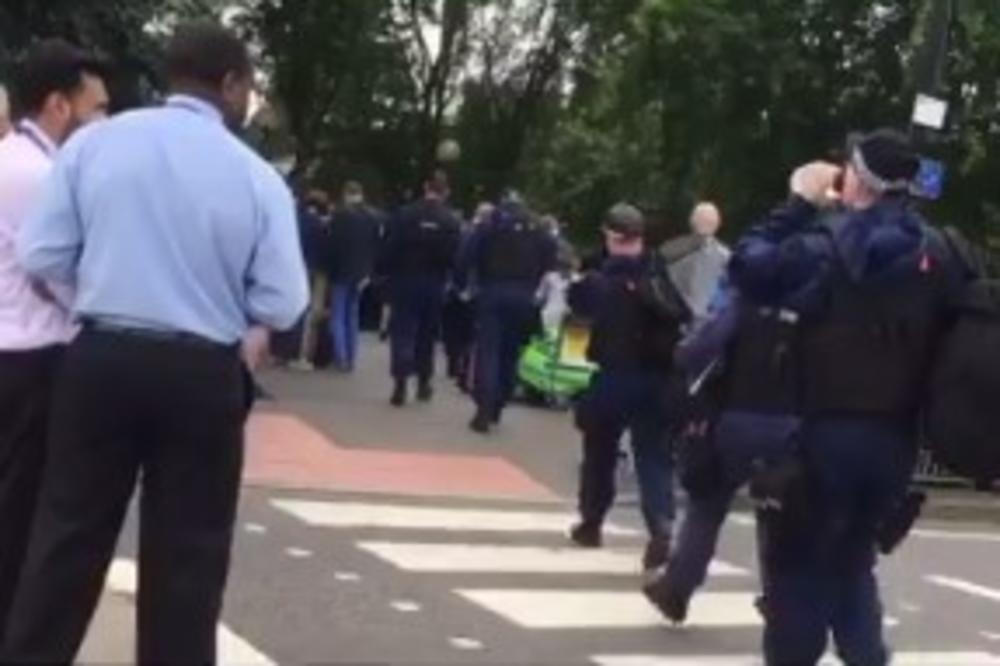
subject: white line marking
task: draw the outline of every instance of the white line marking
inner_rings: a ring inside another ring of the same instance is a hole
[[[138,575],[136,563],[133,559],[115,558],[112,562],[107,574],[105,586],[112,592],[117,594],[135,596],[137,593],[137,587]]]
[[[493,545],[406,543],[368,541],[356,543],[357,547],[378,557],[405,571],[428,573],[490,573],[633,575],[640,574],[641,553],[637,550],[614,550],[590,551],[567,547],[552,548]],[[724,562],[712,562],[710,575],[718,577],[745,577],[750,575],[749,571]]]
[[[314,527],[345,528],[386,528],[397,529],[516,533],[530,532],[553,533],[567,533],[574,519],[572,515],[549,512],[455,509],[376,504],[283,500],[272,500],[271,505]],[[642,536],[640,531],[606,523],[604,530],[605,535],[627,537]]]
[[[735,525],[743,527],[756,527],[756,519],[752,514],[740,513],[729,514],[728,521]]]
[[[266,526],[256,523],[246,523],[244,527],[245,532],[249,534],[261,535],[265,534],[269,531]]]
[[[422,610],[421,604],[410,600],[398,600],[391,602],[390,606],[395,610],[402,613],[416,613]]]
[[[530,629],[606,629],[660,627],[667,625],[664,619],[638,592],[546,590],[506,590],[467,589],[455,591],[462,597],[506,619],[519,627]],[[691,609],[688,625],[698,627],[758,627],[763,621],[754,606],[755,595],[747,593],[706,593],[696,596]]]
[[[307,559],[313,556],[313,551],[306,549],[294,547],[285,548],[285,553],[290,557],[294,559]]]
[[[352,572],[335,572],[334,576],[337,581],[341,582],[356,583],[361,581],[362,577],[358,573]]]
[[[990,641],[996,642],[1000,642],[1000,633],[987,631],[980,632],[980,636]]]
[[[454,649],[464,651],[480,651],[484,649],[484,644],[480,641],[472,638],[464,637],[452,637],[447,640]]]
[[[937,575],[930,575],[925,577],[925,580],[932,584],[982,598],[997,602],[1000,602],[1000,590],[991,588],[967,581],[962,579]]]
[[[598,666],[762,666],[762,658],[748,655],[664,656],[640,655],[601,655],[592,657],[590,661]],[[983,652],[929,652],[925,653],[909,652],[895,652],[893,656],[893,666],[972,666],[1000,666],[1000,657]],[[839,666],[842,662],[829,655],[821,661],[820,666]]]
[[[239,664],[243,666],[277,666],[275,662],[258,650],[245,639],[231,630],[227,626],[220,624],[218,630],[218,661],[222,664]]]
[[[914,529],[910,535],[918,538],[930,540],[953,541],[964,541],[994,543],[1000,543],[1000,533],[992,532],[956,531],[951,531],[931,529]]]
[[[218,634],[218,659],[220,663],[239,664],[249,666],[276,666],[276,663],[258,650],[247,641],[224,624],[220,623],[217,630]],[[114,593],[129,595],[136,595],[138,575],[136,562],[132,559],[122,558],[116,558],[112,563],[109,569],[106,581],[107,588]]]
[[[914,614],[919,613],[923,610],[919,605],[907,602],[900,602],[899,607],[902,612]]]

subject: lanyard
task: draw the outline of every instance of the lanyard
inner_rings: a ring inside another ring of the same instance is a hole
[[[44,139],[40,134],[40,130],[25,121],[17,124],[15,132],[26,138],[46,156],[51,157],[55,151],[51,142]]]

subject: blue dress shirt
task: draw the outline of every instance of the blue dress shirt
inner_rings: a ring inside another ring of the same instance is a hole
[[[24,223],[18,238],[18,256],[27,271],[39,278],[76,287],[74,313],[79,318],[157,330],[195,334],[227,345],[237,342],[251,324],[279,330],[291,328],[308,305],[308,288],[292,195],[278,173],[226,129],[218,109],[194,97],[172,96],[163,107],[130,112],[80,130],[60,152],[39,209]]]

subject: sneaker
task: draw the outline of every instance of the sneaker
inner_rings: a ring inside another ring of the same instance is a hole
[[[671,547],[670,538],[666,536],[658,536],[650,539],[645,549],[642,561],[644,571],[658,570],[666,566],[669,560]]]
[[[472,431],[484,435],[489,433],[492,425],[491,420],[488,416],[481,411],[478,411],[469,426]]]
[[[579,547],[587,549],[597,549],[601,548],[603,544],[602,532],[600,526],[585,522],[581,522],[572,528],[570,532],[570,540]]]
[[[682,625],[687,620],[691,598],[676,591],[669,585],[665,576],[662,576],[655,581],[643,587],[643,594],[652,605],[659,610],[668,621],[675,625]]]
[[[428,382],[421,382],[418,388],[417,395],[417,399],[421,402],[427,403],[433,399],[434,393],[432,385]]]
[[[300,372],[311,372],[315,371],[315,366],[309,361],[305,359],[298,359],[288,363],[288,368],[293,371]]]
[[[406,405],[408,399],[407,392],[407,387],[405,382],[397,382],[390,400],[391,405],[395,407],[400,408]]]

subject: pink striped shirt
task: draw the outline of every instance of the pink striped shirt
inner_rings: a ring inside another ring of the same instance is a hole
[[[20,226],[37,201],[51,168],[56,146],[35,124],[25,121],[0,141],[0,351],[24,351],[38,349],[68,342],[75,332],[67,308],[41,296],[29,277],[20,266],[16,257],[16,240]]]

